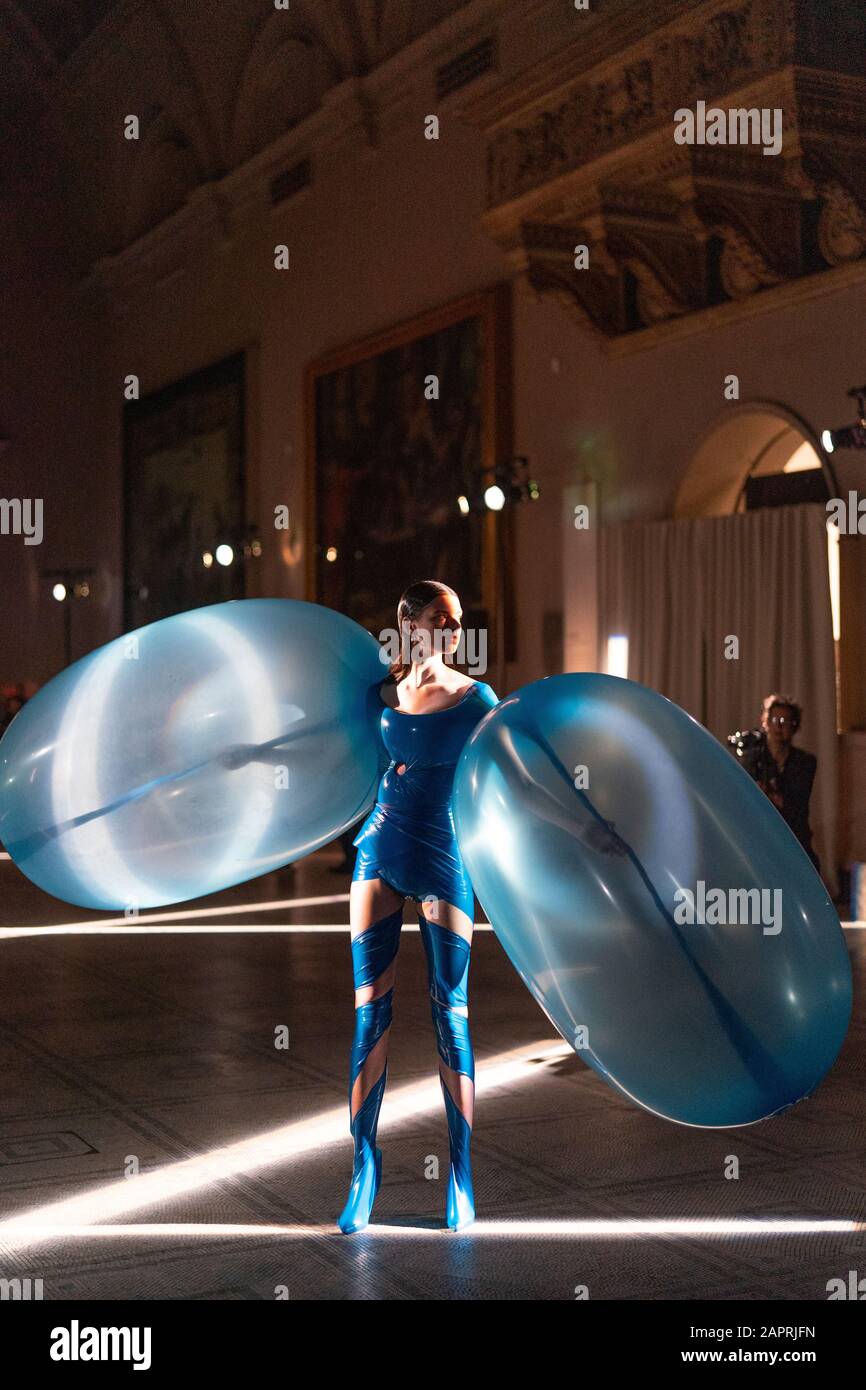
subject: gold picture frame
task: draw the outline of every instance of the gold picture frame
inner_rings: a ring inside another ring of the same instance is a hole
[[[375,634],[394,625],[396,601],[408,583],[424,578],[444,579],[461,594],[465,626],[486,624],[488,662],[497,660],[497,626],[503,634],[506,660],[515,660],[512,508],[461,515],[456,504],[462,478],[487,485],[512,459],[512,342],[510,282],[500,282],[323,355],[308,365],[305,375],[305,573],[307,598],[342,610]],[[439,398],[427,401],[423,388],[431,369],[445,371]],[[447,573],[427,572],[425,565],[436,564]]]

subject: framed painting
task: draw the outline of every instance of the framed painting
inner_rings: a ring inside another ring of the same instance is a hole
[[[398,597],[412,581],[431,578],[448,583],[460,594],[466,628],[486,629],[488,662],[497,660],[497,629],[503,633],[507,659],[513,659],[514,631],[510,559],[513,543],[510,509],[496,514],[483,506],[461,511],[458,498],[478,499],[481,490],[511,458],[511,285],[504,283],[453,302],[316,360],[306,372],[306,573],[308,598],[346,613],[375,635],[394,627]]]
[[[244,555],[244,403],[245,357],[241,353],[127,405],[124,414],[124,631],[191,609],[245,596]],[[229,564],[219,563],[217,547],[231,546],[232,558]]]

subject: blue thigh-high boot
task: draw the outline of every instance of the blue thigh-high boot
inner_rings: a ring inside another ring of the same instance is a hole
[[[386,993],[356,1008],[349,1082],[350,1129],[354,1142],[354,1164],[349,1196],[337,1223],[344,1233],[354,1233],[366,1227],[381,1180],[381,1152],[375,1144],[379,1114],[387,1077],[387,1061],[356,1113],[352,1116],[352,1099],[355,1083],[370,1053],[391,1025],[393,988]],[[355,937],[351,944],[355,990],[375,983],[394,961],[399,945],[403,909],[402,906]]]
[[[468,975],[471,944],[457,932],[426,919],[422,914],[420,918],[420,928],[427,956],[432,1012],[440,1058],[446,1066],[474,1081],[474,1058],[468,1024]],[[450,1142],[450,1168],[446,1207],[446,1225],[454,1231],[470,1223],[475,1215],[470,1156],[471,1127],[455,1102],[440,1071]]]

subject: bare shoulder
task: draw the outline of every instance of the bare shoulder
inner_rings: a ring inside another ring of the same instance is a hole
[[[488,706],[492,707],[499,703],[498,697],[489,684],[484,681],[466,677],[460,686],[455,689],[455,693],[461,701],[469,698],[469,692],[474,690],[476,697]]]
[[[469,677],[464,677],[454,684],[446,686],[442,685],[427,689],[421,694],[404,685],[403,681],[397,682],[390,677],[379,686],[380,697],[386,706],[399,712],[416,713],[436,712],[466,698],[470,691],[474,690],[484,695],[488,689],[486,685]],[[441,704],[443,696],[448,703]]]

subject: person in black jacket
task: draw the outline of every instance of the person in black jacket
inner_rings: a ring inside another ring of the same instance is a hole
[[[774,693],[763,699],[761,725],[766,741],[763,747],[753,747],[745,751],[741,759],[742,765],[762,788],[780,812],[819,872],[819,860],[812,847],[812,834],[809,822],[809,804],[818,761],[814,754],[793,746],[793,739],[801,723],[802,709],[791,696]]]

